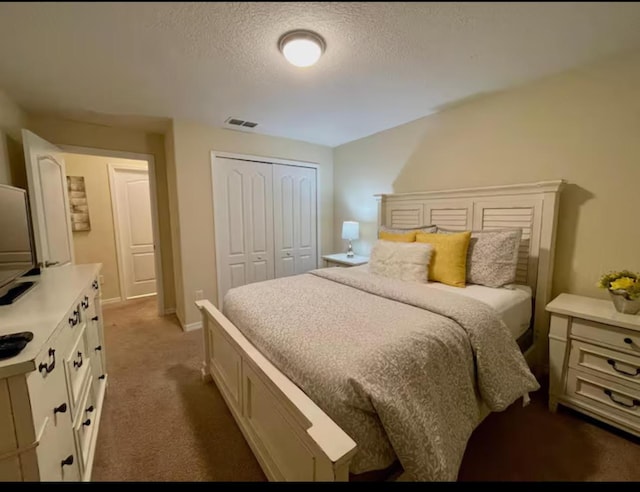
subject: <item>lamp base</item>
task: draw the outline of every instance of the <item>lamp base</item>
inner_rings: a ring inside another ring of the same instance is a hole
[[[354,251],[353,253],[352,247],[351,240],[349,240],[348,250],[346,254],[347,257],[350,258],[354,256]]]

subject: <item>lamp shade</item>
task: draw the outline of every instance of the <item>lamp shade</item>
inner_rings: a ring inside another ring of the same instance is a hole
[[[350,240],[359,239],[359,223],[354,221],[344,221],[342,229],[342,238]]]

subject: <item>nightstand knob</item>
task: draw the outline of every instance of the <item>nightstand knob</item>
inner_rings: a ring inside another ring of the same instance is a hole
[[[607,362],[615,371],[628,376],[635,377],[639,375],[640,375],[640,368],[636,369],[635,373],[629,372],[623,370],[618,368],[616,365],[616,361],[613,359],[608,359]]]
[[[633,342],[634,341],[630,338],[624,338],[624,343],[628,344],[632,344]]]
[[[628,408],[635,408],[636,406],[640,406],[640,400],[635,399],[634,398],[630,404],[623,401],[621,401],[615,398],[614,393],[610,390],[605,388],[604,392],[610,399],[610,400],[619,405]]]
[[[292,254],[289,252],[287,252],[286,255],[289,256]]]

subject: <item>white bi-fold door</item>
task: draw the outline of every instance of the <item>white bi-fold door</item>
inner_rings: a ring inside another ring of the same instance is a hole
[[[218,285],[220,300],[229,289],[250,283],[274,278],[273,219],[272,196],[272,165],[264,163],[221,158],[217,158],[214,171],[214,211],[218,264]]]
[[[281,165],[274,165],[274,210],[275,264],[276,278],[303,273],[316,268],[317,262],[316,225],[316,169],[295,166]]]
[[[311,168],[219,157],[215,157],[213,167],[214,221],[215,226],[219,306],[229,289],[247,284],[305,272],[317,267],[316,169]]]

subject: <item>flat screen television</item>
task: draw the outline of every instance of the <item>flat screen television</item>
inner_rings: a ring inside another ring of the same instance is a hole
[[[35,267],[36,262],[27,194],[24,189],[0,184],[0,304],[9,304],[20,294],[33,284],[23,285],[15,281]]]

